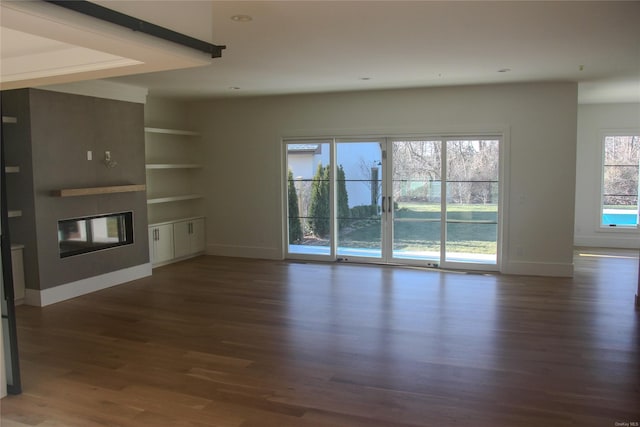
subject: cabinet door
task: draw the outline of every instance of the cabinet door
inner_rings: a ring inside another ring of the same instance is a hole
[[[191,221],[184,221],[180,222],[173,223],[174,239],[175,257],[179,258],[190,255],[192,253],[190,247],[190,225]]]
[[[205,236],[204,219],[196,219],[194,220],[178,222],[174,223],[174,239],[175,257],[178,258],[189,256],[200,252],[204,252],[205,248]]]
[[[150,261],[153,265],[156,261],[155,248],[155,238],[156,234],[155,233],[156,227],[149,227],[148,229],[149,243],[149,249]]]
[[[206,249],[206,238],[205,221],[202,217],[201,219],[192,220],[191,235],[191,253],[197,253],[204,252]]]
[[[23,249],[11,249],[12,267],[13,276],[14,296],[14,300],[23,300],[25,296],[25,285],[24,270],[23,253]]]
[[[174,247],[173,243],[174,237],[172,224],[167,224],[165,225],[157,226],[150,228],[150,238],[151,258],[151,262],[155,264],[168,261],[174,258]]]

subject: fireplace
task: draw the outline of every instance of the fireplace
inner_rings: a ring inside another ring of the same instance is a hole
[[[59,220],[58,225],[59,256],[62,258],[133,244],[133,211],[125,212]]]

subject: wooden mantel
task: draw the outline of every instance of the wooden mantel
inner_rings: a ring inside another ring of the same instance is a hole
[[[59,189],[52,191],[52,196],[57,197],[70,197],[94,195],[130,192],[138,192],[146,190],[146,184],[134,184],[132,185],[106,186],[99,187],[85,188]]]

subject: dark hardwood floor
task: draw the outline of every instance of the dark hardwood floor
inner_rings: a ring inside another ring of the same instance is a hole
[[[279,262],[213,257],[202,257],[154,270],[154,276],[40,309],[23,305],[17,309],[24,393],[1,400],[2,427],[103,426],[301,426],[597,426],[610,427],[640,423],[640,313],[632,306],[637,282],[637,251],[608,251],[609,256],[582,256],[576,251],[576,276],[570,279],[471,274],[373,266]]]

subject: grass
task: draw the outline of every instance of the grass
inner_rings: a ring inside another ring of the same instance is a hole
[[[441,225],[440,221],[441,215],[440,204],[400,203],[395,213],[394,232],[394,250],[407,251],[421,251],[436,252],[440,251]],[[497,225],[468,222],[447,223],[447,252],[486,254],[495,254],[497,250]],[[338,238],[338,243],[340,247],[380,249],[381,245],[381,217],[370,217],[368,218],[357,218],[341,219],[342,226]],[[458,204],[448,206],[447,219],[451,221],[484,221],[497,222],[497,205],[468,205]],[[323,240],[307,241],[311,244],[328,245],[328,240]]]

